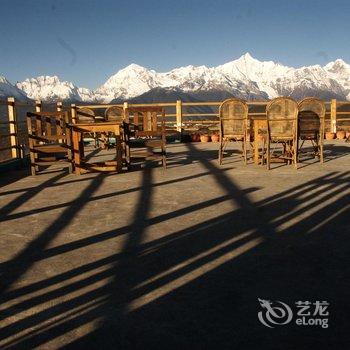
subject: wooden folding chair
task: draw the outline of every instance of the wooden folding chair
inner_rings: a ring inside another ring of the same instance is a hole
[[[68,112],[61,111],[59,112],[38,112],[34,113],[30,112],[27,113],[27,122],[29,142],[30,162],[31,171],[32,175],[36,175],[39,170],[39,166],[46,166],[59,163],[63,163],[64,165],[69,167],[69,172],[72,173],[71,132],[68,123]]]
[[[267,169],[270,169],[271,157],[271,144],[281,143],[283,147],[283,152],[279,155],[274,153],[274,156],[293,164],[297,169],[297,150],[298,106],[297,102],[290,98],[286,97],[278,97],[269,102],[266,108],[267,124],[267,140],[266,159]]]
[[[127,148],[126,141],[126,134],[123,130],[128,126],[125,124],[124,115],[124,110],[122,107],[114,106],[110,106],[112,107],[108,107],[105,111],[105,117],[106,121],[111,121],[119,123],[122,126],[121,131],[121,138],[124,156],[126,157]]]
[[[248,107],[245,101],[239,99],[231,98],[222,102],[219,108],[220,130],[220,140],[218,157],[220,166],[222,164],[223,154],[228,143],[228,142],[232,141],[241,142],[242,148],[243,159],[245,164],[247,164],[247,147],[246,143],[247,139],[247,129]]]
[[[313,157],[319,157],[321,164],[324,160],[323,151],[323,143],[325,127],[325,111],[326,113],[325,105],[323,101],[316,98],[310,97],[306,98],[299,102],[298,107],[299,111],[298,116],[298,160],[302,150],[303,145],[306,141],[310,141],[312,145],[313,149]],[[301,141],[299,146],[299,140]]]
[[[158,107],[133,107],[124,109],[124,129],[126,133],[127,155],[127,164],[130,165],[131,159],[134,158],[142,158],[148,161],[161,161],[164,169],[166,168],[166,142],[165,119],[165,112],[164,108]],[[143,147],[147,150],[142,150]]]
[[[106,121],[114,121],[122,123],[124,119],[124,111],[122,107],[114,106],[110,106],[112,107],[108,107],[105,111],[105,117]]]
[[[86,107],[82,107],[77,109],[76,118],[74,122],[78,124],[81,123],[96,123],[106,121],[106,117],[105,116],[101,116],[95,115],[95,113],[93,109]],[[108,138],[106,134],[102,133],[92,133],[89,137],[93,138],[94,142],[94,147],[96,148],[101,146],[102,149],[108,148],[109,146]],[[82,139],[80,142],[80,147],[84,147],[84,143]]]

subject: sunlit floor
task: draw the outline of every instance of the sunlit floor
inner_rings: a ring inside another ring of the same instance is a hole
[[[349,315],[345,309],[349,307],[350,201],[350,144],[337,141],[326,144],[324,165],[308,158],[297,169],[276,163],[271,171],[254,164],[244,165],[237,146],[233,145],[222,166],[216,162],[218,144],[207,143],[171,144],[168,148],[168,169],[164,171],[161,166],[149,166],[120,174],[101,174],[69,175],[54,167],[35,177],[19,171],[0,175],[0,247],[1,265],[0,348],[39,348],[46,349],[69,348],[89,349],[162,348],[169,347],[186,348],[289,349],[313,348],[349,344]],[[258,299],[279,300],[291,305],[299,301],[329,301],[329,327],[301,326],[291,323],[269,328],[259,322],[258,313],[261,309]]]

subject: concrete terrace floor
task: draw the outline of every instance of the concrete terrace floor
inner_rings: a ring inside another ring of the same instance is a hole
[[[22,171],[0,175],[0,244],[1,268],[0,349],[59,348],[93,349],[158,348],[192,348],[285,349],[347,348],[350,338],[349,331],[350,177],[350,145],[339,141],[326,144],[326,163],[321,165],[313,160],[301,164],[299,170],[276,164],[271,171],[253,164],[244,166],[236,148],[221,168],[216,162],[218,144],[169,144],[169,168],[165,171],[160,167],[149,167],[122,174],[87,174],[79,177],[51,168],[44,174],[33,177]],[[268,328],[258,321],[258,312],[262,310],[257,298],[284,301],[295,311],[297,301],[329,301],[329,328],[295,325],[295,316],[289,324]]]

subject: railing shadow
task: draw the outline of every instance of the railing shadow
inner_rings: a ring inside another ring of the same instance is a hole
[[[345,339],[346,317],[343,307],[347,300],[345,285],[341,281],[346,277],[347,239],[347,219],[349,215],[349,173],[331,173],[290,187],[284,191],[254,202],[249,195],[258,189],[255,185],[243,190],[232,177],[199,149],[189,143],[188,153],[192,160],[200,163],[223,195],[155,216],[152,210],[155,200],[153,174],[156,169],[145,167],[138,199],[129,224],[99,235],[101,240],[95,238],[96,250],[103,238],[121,236],[125,238],[116,253],[24,287],[9,289],[35,262],[43,258],[52,249],[51,254],[58,254],[89,245],[94,237],[81,241],[77,246],[73,241],[63,250],[48,247],[48,243],[62,230],[102,184],[102,177],[94,178],[84,192],[63,211],[65,221],[57,220],[31,243],[6,266],[5,276],[6,286],[1,300],[15,304],[2,307],[4,318],[10,318],[19,313],[45,303],[46,307],[5,325],[0,332],[3,348],[38,347],[63,338],[66,348],[141,348],[167,346],[203,348],[211,347],[272,348],[278,343],[287,348],[312,345],[338,344]],[[301,300],[328,300],[332,306],[332,320],[337,326],[337,330],[317,328],[310,329],[289,325],[272,333],[257,322],[258,298],[281,300],[291,303]],[[165,224],[172,219],[181,220],[189,214],[196,216],[209,207],[218,214],[210,218],[201,215],[197,223],[189,222],[185,228],[164,227],[158,232],[156,224]],[[75,330],[93,322],[96,327],[82,334]],[[231,210],[222,212],[218,206],[230,202]],[[52,304],[58,297],[60,302]],[[30,295],[34,291],[39,294]]]

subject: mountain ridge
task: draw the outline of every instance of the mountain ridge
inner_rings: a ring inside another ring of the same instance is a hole
[[[0,96],[8,96],[12,92],[19,98],[39,99],[45,101],[101,102],[106,103],[113,101],[127,101],[144,95],[151,91],[154,99],[156,92],[175,96],[179,91],[189,97],[206,95],[210,92],[224,92],[228,95],[248,99],[268,99],[283,95],[299,99],[310,95],[326,99],[333,98],[350,100],[350,65],[341,59],[330,62],[324,66],[318,65],[305,66],[297,68],[286,66],[280,63],[272,61],[260,61],[246,53],[237,59],[215,67],[199,66],[190,65],[173,69],[167,72],[157,72],[134,63],[130,64],[109,77],[106,82],[94,90],[78,87],[73,82],[62,81],[56,76],[40,76],[36,78],[29,78],[12,86],[4,76],[0,83]]]

